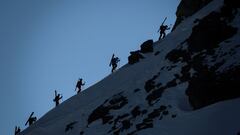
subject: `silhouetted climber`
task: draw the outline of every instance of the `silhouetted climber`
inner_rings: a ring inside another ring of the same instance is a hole
[[[20,127],[15,126],[15,135],[16,135],[21,132],[21,131]]]
[[[160,31],[160,35],[159,40],[165,38],[166,34],[165,31],[170,29],[171,28],[166,25],[164,25],[165,20],[166,22],[167,16],[162,23],[158,31],[159,33]]]
[[[55,98],[53,100],[56,104],[57,107],[59,104],[60,99],[62,99],[62,95],[61,94],[57,94],[57,91],[55,89]]]
[[[29,126],[33,124],[35,121],[36,123],[37,118],[36,117],[32,117],[34,113],[35,112],[32,112],[27,121],[25,124],[25,127],[28,123],[29,125]]]
[[[112,72],[111,70],[112,74],[116,69],[117,67],[117,63],[121,60],[117,57],[116,58],[114,54],[113,53],[109,66],[112,66]]]
[[[77,93],[80,93],[82,88],[83,85],[84,87],[85,83],[84,81],[84,84],[82,79],[83,78],[79,79],[76,85],[75,91],[78,89]]]

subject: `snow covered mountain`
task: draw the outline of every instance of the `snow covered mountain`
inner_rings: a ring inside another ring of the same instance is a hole
[[[142,57],[139,62],[132,64],[127,64],[115,72],[81,93],[72,97],[47,113],[35,123],[25,130],[20,133],[20,135],[103,135],[111,134],[118,135],[223,135],[240,135],[240,111],[239,107],[240,101],[240,31],[240,6],[236,0],[213,0],[193,15],[186,18],[164,39],[153,43],[153,52],[141,52]]]

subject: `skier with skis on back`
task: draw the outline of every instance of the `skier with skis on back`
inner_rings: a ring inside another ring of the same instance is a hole
[[[60,99],[62,99],[62,95],[61,94],[57,94],[57,91],[55,89],[55,98],[53,100],[56,104],[56,108],[59,104]]]
[[[28,123],[29,125],[29,126],[33,124],[35,121],[36,123],[37,117],[32,117],[34,113],[35,112],[32,112],[27,121],[25,124],[25,127]]]
[[[83,78],[79,79],[76,85],[75,91],[78,89],[77,93],[80,93],[82,89],[82,85],[83,87],[85,85],[85,81],[83,84],[83,79],[81,79]]]
[[[113,53],[109,66],[112,66],[112,72],[111,70],[112,74],[116,69],[117,67],[117,63],[121,60],[117,57],[116,58],[114,54]]]
[[[159,40],[163,39],[163,37],[164,39],[166,35],[165,31],[170,29],[171,28],[167,26],[169,25],[164,25],[164,21],[165,22],[167,18],[166,16],[160,27],[158,31],[159,33],[160,31],[160,35]]]

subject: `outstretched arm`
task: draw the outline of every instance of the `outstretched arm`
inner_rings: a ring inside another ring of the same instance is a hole
[[[169,25],[171,26],[167,27],[167,30],[171,29],[172,24]]]

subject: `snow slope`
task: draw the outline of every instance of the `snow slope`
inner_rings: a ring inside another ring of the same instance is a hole
[[[202,135],[236,135],[240,130],[240,110],[238,107],[240,103],[240,99],[235,97],[217,101],[211,104],[203,106],[194,110],[189,101],[189,97],[185,94],[190,85],[190,80],[184,79],[186,75],[182,72],[184,67],[189,64],[183,56],[172,59],[170,53],[174,50],[185,50],[189,51],[189,46],[186,40],[192,35],[194,26],[197,26],[196,19],[202,19],[214,11],[218,13],[223,5],[223,0],[215,0],[192,16],[186,19],[171,33],[163,40],[154,43],[154,52],[144,54],[144,58],[137,63],[132,65],[127,64],[114,73],[110,75],[81,93],[72,97],[47,113],[34,124],[19,134],[22,135],[63,135],[67,134],[72,135],[101,135],[112,134],[131,135],[135,134],[142,135]],[[237,46],[240,42],[238,30],[233,36],[220,42],[218,47],[214,48],[214,54],[208,54],[206,50],[196,51],[191,52],[190,60],[201,53],[204,58],[203,62],[210,68],[220,61],[225,60],[216,70],[219,74],[231,68],[239,66],[240,48]],[[232,27],[239,28],[240,24],[239,11],[229,23]],[[193,66],[188,71],[188,78],[194,77],[198,70]]]

